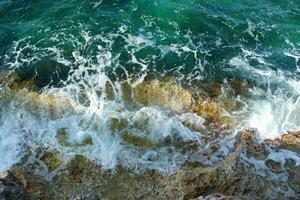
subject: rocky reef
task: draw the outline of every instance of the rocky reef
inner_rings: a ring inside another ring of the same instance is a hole
[[[169,176],[164,176],[155,171],[151,171],[145,174],[138,175],[133,173],[129,170],[121,167],[115,171],[105,171],[83,156],[78,155],[73,158],[65,168],[60,170],[58,174],[50,181],[45,180],[44,177],[35,174],[35,166],[28,166],[20,164],[13,167],[8,178],[1,178],[1,185],[2,189],[0,195],[21,195],[23,199],[29,199],[33,198],[40,199],[125,199],[211,199],[215,198],[224,199],[292,199],[299,198],[300,190],[298,182],[300,174],[300,166],[292,159],[288,159],[281,163],[276,159],[272,160],[270,156],[273,152],[279,152],[283,146],[288,142],[287,137],[297,137],[297,140],[291,145],[299,145],[298,139],[299,133],[290,133],[283,137],[275,140],[261,143],[256,142],[255,130],[246,130],[236,135],[234,147],[231,152],[224,160],[213,166],[200,163],[192,163],[188,162],[179,170],[174,174]],[[59,154],[51,153],[45,151],[41,159],[47,166],[49,170],[53,170],[58,167]],[[266,172],[277,175],[281,175],[282,180],[278,180],[258,173],[260,169],[255,166],[255,163],[245,162],[245,157],[250,158],[256,158],[258,162],[264,162]],[[268,148],[271,143],[274,151],[269,152]],[[4,196],[8,199],[14,199],[14,196]],[[289,148],[292,147],[288,145],[283,148]],[[13,191],[20,191],[17,194]]]
[[[300,151],[300,132],[291,132],[273,140],[260,141],[255,129],[247,129],[232,135],[236,118],[225,114],[232,111],[239,106],[237,101],[231,96],[226,96],[221,92],[220,85],[215,83],[208,87],[193,90],[183,87],[171,80],[164,81],[150,80],[133,87],[125,84],[122,85],[122,96],[125,102],[139,106],[156,106],[169,110],[173,113],[191,113],[204,118],[204,124],[200,125],[183,120],[181,124],[191,130],[203,133],[203,142],[210,145],[201,151],[208,158],[219,156],[216,161],[210,163],[188,160],[175,173],[168,175],[164,175],[154,170],[150,170],[142,174],[135,173],[132,169],[120,166],[113,170],[105,170],[84,156],[79,154],[74,156],[66,163],[60,152],[46,147],[37,148],[14,166],[6,173],[0,174],[0,199],[40,199],[44,200],[83,199],[91,200],[102,199],[213,199],[295,199],[300,198],[300,186],[299,182],[300,174],[300,161],[298,155]],[[72,112],[76,103],[70,99],[63,97],[36,91],[34,81],[25,81],[13,74],[3,86],[1,102],[4,105],[12,99],[37,115],[42,111],[46,113],[49,119],[53,120],[61,118],[65,112]],[[141,148],[155,148],[161,144],[124,132],[122,136],[124,142]],[[128,121],[112,118],[109,128],[114,132],[119,132],[128,126]],[[234,94],[243,95],[249,86],[235,81],[229,84]],[[229,135],[229,139],[232,144],[226,154],[216,156],[216,152],[222,151],[222,147],[219,141]],[[62,145],[68,147],[73,145],[68,142],[67,134],[62,129],[57,136]],[[87,139],[80,145],[88,145],[93,143],[92,139]],[[191,143],[189,151],[195,151],[196,147]],[[46,169],[46,173],[39,173],[41,166]],[[33,156],[39,157],[33,162],[28,162]],[[114,94],[110,91],[107,98],[113,98]]]

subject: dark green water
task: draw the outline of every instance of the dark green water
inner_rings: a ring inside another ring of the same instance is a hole
[[[13,101],[1,109],[0,157],[5,159],[5,166],[0,166],[0,170],[7,169],[17,162],[27,153],[28,147],[33,149],[41,145],[58,150],[67,154],[82,154],[109,170],[119,165],[140,170],[156,169],[167,174],[172,173],[189,157],[175,145],[149,150],[136,148],[125,144],[122,138],[108,129],[108,121],[115,118],[128,120],[130,134],[158,142],[174,135],[174,140],[197,141],[198,134],[184,127],[176,115],[156,107],[139,107],[130,111],[119,98],[112,100],[97,96],[96,91],[103,90],[108,82],[118,91],[120,81],[126,80],[134,86],[137,80],[141,82],[150,77],[162,78],[167,75],[187,87],[198,81],[202,83],[217,82],[224,86],[234,79],[250,85],[249,96],[241,98],[237,95],[233,96],[244,105],[240,110],[226,115],[236,115],[243,112],[243,121],[237,126],[236,130],[249,127],[257,128],[262,139],[274,138],[289,130],[300,129],[300,0],[294,0],[250,0],[151,0],[88,0],[0,0],[0,70],[15,72],[28,80],[33,79],[37,83],[38,91],[72,99],[76,104],[76,114],[65,114],[61,119],[53,120],[43,117],[39,118]],[[73,148],[60,144],[57,140],[57,133],[62,130],[69,130],[68,137],[76,144],[80,143],[84,137],[91,137],[94,144]],[[90,104],[82,104],[79,98],[87,98]],[[147,125],[145,130],[139,130],[138,123]],[[5,152],[7,145],[16,147]]]
[[[37,72],[36,78],[41,85],[47,85],[52,80],[56,82],[61,79],[65,79],[70,68],[78,67],[73,54],[75,52],[97,65],[97,57],[103,51],[108,51],[111,55],[111,63],[106,66],[106,72],[117,77],[125,76],[125,70],[131,75],[146,73],[153,73],[157,75],[167,72],[188,79],[194,78],[220,80],[226,79],[240,79],[254,81],[251,74],[243,72],[242,66],[238,66],[235,70],[229,63],[232,58],[240,57],[254,69],[269,70],[276,73],[280,70],[289,76],[300,78],[297,71],[299,67],[300,19],[300,1],[202,1],[174,1],[170,0],[158,1],[145,1],[141,0],[131,1],[37,1],[22,0],[18,1],[1,1],[0,8],[0,47],[0,62],[2,68],[17,67],[19,72],[30,78]],[[142,70],[142,64],[147,65],[146,69]],[[61,59],[69,61],[64,63]],[[295,56],[290,56],[286,52]]]

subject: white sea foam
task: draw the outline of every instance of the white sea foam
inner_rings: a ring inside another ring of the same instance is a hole
[[[251,51],[243,50],[245,56],[244,58],[236,57],[230,60],[229,64],[238,68],[234,69],[242,72],[243,74],[246,71],[252,75],[249,75],[255,81],[262,85],[266,85],[268,90],[263,90],[259,88],[254,88],[249,91],[252,95],[252,99],[247,100],[248,104],[245,111],[248,116],[242,123],[244,128],[251,127],[257,129],[262,140],[263,139],[273,139],[289,131],[294,131],[299,129],[300,127],[299,109],[300,103],[299,81],[289,78],[279,70],[276,72],[265,67],[271,64],[264,60],[263,56]],[[262,67],[252,67],[247,60],[247,56],[258,60]],[[282,88],[278,88],[279,84]]]
[[[6,170],[10,169],[11,166],[19,162],[22,157],[24,154],[24,135],[22,135],[26,133],[19,132],[19,133],[14,130],[19,128],[18,122],[19,120],[15,118],[15,116],[9,113],[5,116],[2,116],[0,127],[1,131],[0,138],[0,158],[1,156],[0,172],[6,171]]]
[[[81,31],[81,43],[77,37],[58,34],[51,39],[60,41],[60,37],[69,38],[75,47],[68,57],[59,46],[42,49],[36,45],[30,43],[28,38],[15,43],[10,56],[4,60],[13,70],[18,69],[25,64],[33,64],[47,54],[52,55],[53,59],[57,62],[70,67],[69,75],[67,79],[61,82],[62,86],[58,87],[50,86],[43,88],[43,92],[48,95],[52,95],[69,100],[71,109],[57,119],[50,119],[45,111],[41,110],[39,115],[25,108],[20,104],[17,108],[11,107],[4,109],[0,126],[3,131],[0,135],[0,155],[5,161],[0,170],[6,170],[18,162],[27,153],[28,147],[32,152],[40,146],[54,150],[58,150],[65,156],[70,158],[76,154],[80,154],[85,156],[106,169],[114,169],[119,165],[130,167],[138,172],[143,172],[150,169],[155,169],[163,173],[169,174],[173,172],[192,155],[184,152],[177,144],[185,145],[184,142],[195,143],[204,149],[211,145],[202,141],[205,120],[195,114],[187,113],[175,114],[168,110],[153,106],[145,107],[138,105],[129,108],[123,100],[122,87],[120,81],[112,81],[106,73],[106,69],[122,68],[128,79],[125,81],[133,87],[143,82],[150,69],[151,59],[141,59],[136,56],[137,52],[146,47],[158,47],[164,57],[171,52],[178,56],[189,55],[195,60],[195,69],[202,71],[204,62],[199,57],[199,48],[192,41],[188,33],[182,37],[189,42],[181,44],[157,45],[153,40],[153,36],[145,34],[142,28],[137,35],[127,33],[127,28],[122,26],[117,33],[113,33],[106,36],[94,35],[87,31]],[[291,79],[269,69],[270,64],[261,54],[242,48],[243,55],[231,59],[229,63],[237,73],[245,73],[253,80],[263,85],[279,83],[288,91],[265,89],[254,88],[249,91],[251,98],[245,101],[241,111],[235,112],[244,116],[235,127],[242,128],[252,127],[257,128],[261,138],[266,139],[277,137],[289,130],[300,128],[299,109],[299,81]],[[127,63],[139,66],[138,76],[132,79],[125,67],[120,65],[118,61],[119,55],[114,55],[112,48],[114,41],[121,38],[126,43],[125,48],[130,57]],[[234,130],[229,137],[217,142],[220,144],[220,150],[213,157],[202,156],[200,151],[193,155],[196,160],[209,164],[214,164],[228,155],[233,144],[232,136],[238,130]],[[144,148],[124,140],[125,133],[132,137],[145,139],[156,147]],[[116,131],[111,130],[112,119],[125,122],[125,126]],[[87,55],[85,51],[91,46],[96,44],[97,48],[92,55]],[[260,65],[252,68],[247,58],[256,59]],[[114,99],[107,98],[107,85],[111,86]],[[25,48],[30,48],[33,53],[28,57],[22,55]],[[67,141],[60,141],[58,135],[63,130]],[[249,25],[248,33],[254,36],[255,28]],[[201,77],[201,73],[190,75],[196,79]],[[183,67],[181,66],[176,69],[179,74]],[[209,51],[203,50],[203,54],[210,55]],[[154,144],[167,144],[161,146]]]

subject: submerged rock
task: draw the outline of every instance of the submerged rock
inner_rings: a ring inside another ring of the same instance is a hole
[[[28,108],[28,110],[35,111],[38,113],[42,111],[48,113],[49,118],[52,120],[58,119],[62,118],[64,113],[72,111],[73,106],[72,105],[72,100],[63,97],[57,96],[41,93],[42,94],[31,92],[25,91],[25,90],[19,93],[18,93],[16,97],[19,101],[23,102],[23,106]]]
[[[6,87],[10,89],[13,92],[18,91],[24,89],[35,90],[36,88],[36,84],[34,80],[26,80],[19,76],[18,74],[14,73],[8,71],[0,70],[0,84],[2,87]]]
[[[93,144],[93,142],[92,138],[87,136],[87,137],[82,138],[79,140],[75,141],[71,141],[71,139],[69,137],[68,130],[66,128],[62,128],[58,130],[57,133],[56,137],[58,141],[62,146],[69,147],[78,147],[82,146],[91,145]]]
[[[124,131],[121,136],[122,136],[123,139],[125,143],[131,144],[137,146],[141,148],[145,148],[149,149],[150,148],[154,148],[159,146],[160,145],[156,144],[150,140],[142,137],[136,136],[131,134],[126,131]]]
[[[42,154],[41,159],[45,164],[46,165],[49,172],[51,172],[57,169],[62,163],[61,156],[60,157],[59,152],[49,151],[51,152],[47,151],[46,152]]]
[[[48,117],[52,120],[58,119],[62,117],[65,112],[69,112],[73,110],[74,102],[70,99],[56,95],[38,92],[37,91],[36,85],[34,80],[26,80],[22,79],[19,75],[15,74],[11,74],[7,72],[0,72],[0,86],[1,90],[0,97],[0,102],[5,103],[3,104],[8,104],[13,101],[15,105],[23,109],[26,109],[31,112],[35,113],[35,115],[39,115],[42,113],[47,113]]]

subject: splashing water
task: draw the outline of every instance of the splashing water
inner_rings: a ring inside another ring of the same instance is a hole
[[[239,129],[251,127],[257,128],[261,139],[271,139],[290,131],[300,129],[299,106],[300,85],[299,80],[299,5],[296,1],[283,2],[217,1],[144,1],[140,0],[128,1],[50,1],[35,2],[26,0],[17,2],[11,1],[0,2],[1,25],[0,38],[0,63],[3,73],[18,74],[25,80],[35,80],[34,90],[7,88],[8,78],[2,78],[1,85],[0,157],[4,159],[0,166],[0,172],[9,169],[28,154],[33,153],[42,147],[59,151],[70,157],[80,153],[106,169],[116,169],[119,165],[130,168],[140,173],[153,169],[169,175],[174,172],[195,153],[201,154],[213,142],[219,142],[223,148],[211,159],[204,157],[202,161],[211,164],[225,157],[232,145],[230,139]],[[224,105],[223,97],[232,102],[238,102],[240,106],[234,109],[223,107],[220,116],[235,118],[234,127],[228,130],[229,134],[220,135],[217,139],[208,133],[221,130],[206,125],[208,119],[204,111],[196,113],[191,109],[185,109],[186,105],[190,106],[200,99],[211,99]],[[220,92],[213,96],[212,92],[206,92],[205,84],[215,82],[220,84]],[[145,89],[141,94],[146,95],[146,100],[138,100],[134,91],[140,86]],[[167,76],[172,78],[171,87],[159,86]],[[238,87],[228,84],[237,81],[241,83]],[[153,84],[147,80],[155,80]]]

